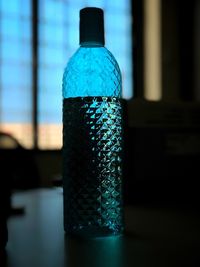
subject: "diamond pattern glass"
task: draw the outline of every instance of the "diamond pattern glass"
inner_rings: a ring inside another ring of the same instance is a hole
[[[121,83],[121,75],[119,67],[117,62],[114,57],[109,50],[104,47],[80,47],[70,60],[65,70],[63,78],[63,98],[74,97],[101,96],[121,97],[122,86]]]
[[[115,97],[77,97],[75,98],[67,98],[63,100],[63,157],[64,191],[64,201],[65,231],[69,233],[80,233],[100,235],[115,234],[122,233],[123,227],[122,196],[122,149],[123,145],[122,120],[122,104],[120,99]]]

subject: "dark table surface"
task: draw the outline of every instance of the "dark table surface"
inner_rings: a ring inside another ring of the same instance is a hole
[[[176,208],[161,208],[130,206],[125,207],[125,213],[126,231],[123,237],[112,237],[92,239],[86,240],[66,237],[63,228],[62,188],[55,188],[53,189],[41,189],[15,193],[13,196],[13,206],[25,206],[25,215],[13,216],[8,220],[9,237],[9,241],[6,249],[7,253],[7,266],[12,267],[63,267],[84,266],[91,267],[95,266],[100,267],[113,267],[130,266],[134,267],[149,266],[158,267],[173,266],[200,266],[200,218],[198,212],[189,210],[185,211]]]

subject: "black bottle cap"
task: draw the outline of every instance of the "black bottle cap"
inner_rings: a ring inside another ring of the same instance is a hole
[[[90,43],[103,45],[105,44],[104,35],[104,21],[103,10],[99,8],[92,7],[88,7],[80,10],[80,44],[90,44]]]

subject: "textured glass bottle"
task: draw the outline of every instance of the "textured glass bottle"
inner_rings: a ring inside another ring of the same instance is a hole
[[[67,233],[80,235],[93,236],[115,235],[123,232],[122,181],[123,135],[122,118],[121,89],[121,76],[119,67],[114,57],[104,46],[103,10],[96,8],[85,8],[80,11],[80,47],[72,57],[66,67],[63,77],[63,177],[64,199],[64,228]]]

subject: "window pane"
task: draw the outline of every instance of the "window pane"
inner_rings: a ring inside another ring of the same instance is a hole
[[[0,35],[0,40],[1,44],[0,49],[0,94],[0,131],[8,133],[12,135],[23,145],[27,148],[31,148],[33,145],[32,122],[32,74],[31,69],[32,65],[31,46],[31,19],[30,14],[31,0],[14,0],[10,1],[6,0],[1,0],[0,5],[0,10],[1,14],[0,21],[1,28]]]
[[[67,40],[66,31],[66,21],[67,17],[64,12],[68,8],[67,1],[41,0],[39,2],[39,49],[38,88],[39,92],[38,99],[39,108],[38,112],[39,130],[39,136],[38,143],[40,148],[50,149],[61,148],[62,138],[61,134],[62,130],[62,116],[61,112],[62,106],[62,76],[64,67],[67,60],[66,53],[66,38]]]
[[[12,1],[6,0],[1,0],[1,11],[7,15],[8,14],[17,15],[20,13],[21,5],[20,7],[21,1],[22,0],[10,0]],[[29,2],[28,0],[27,2]]]

